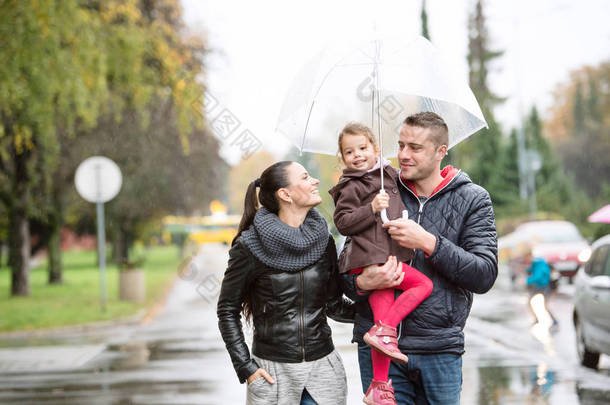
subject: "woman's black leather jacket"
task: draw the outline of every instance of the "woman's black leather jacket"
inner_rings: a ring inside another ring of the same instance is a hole
[[[334,242],[331,236],[325,253],[315,264],[298,271],[284,271],[271,268],[256,259],[245,245],[238,238],[230,250],[230,257],[222,284],[217,310],[220,331],[239,379],[242,383],[260,367],[251,356],[244,339],[241,320],[242,305],[249,294],[254,331],[252,353],[259,357],[274,361],[290,363],[315,360],[324,357],[334,350],[330,328],[327,322],[327,316],[341,322],[353,322],[354,312],[352,302],[342,297]]]

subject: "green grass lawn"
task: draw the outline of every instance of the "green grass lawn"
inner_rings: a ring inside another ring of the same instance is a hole
[[[122,318],[136,314],[143,309],[149,308],[163,297],[177,273],[180,261],[178,248],[173,245],[140,250],[139,254],[146,257],[144,264],[146,283],[146,302],[142,303],[118,301],[118,279],[119,273],[116,266],[108,265],[106,271],[107,301],[106,312],[101,311],[100,273],[96,263],[96,251],[82,251],[64,252],[63,257],[64,268],[63,273],[63,285],[50,285],[47,282],[48,277],[46,261],[30,271],[30,297],[10,297],[10,268],[0,267],[0,331],[31,330]]]

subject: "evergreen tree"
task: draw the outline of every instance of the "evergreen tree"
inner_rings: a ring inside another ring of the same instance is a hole
[[[495,59],[501,56],[502,52],[489,50],[489,37],[486,25],[482,2],[478,0],[474,12],[469,19],[469,52],[467,58],[469,69],[469,84],[480,105],[489,127],[478,132],[456,147],[452,154],[458,166],[466,170],[474,182],[478,183],[489,191],[493,198],[495,194],[501,193],[503,185],[495,178],[498,174],[497,162],[502,153],[502,136],[500,127],[494,118],[493,107],[504,100],[492,92],[488,85],[489,66]]]
[[[421,16],[421,35],[427,39],[430,40],[430,38],[428,26],[428,18],[426,8],[426,0],[422,0],[421,11],[420,18]]]
[[[541,160],[541,166],[536,175],[536,184],[542,184],[551,180],[552,177],[558,174],[559,167],[549,144],[542,134],[542,123],[540,120],[537,109],[534,105],[531,110],[524,125],[525,141],[526,148],[529,150],[535,150],[540,154]]]
[[[519,179],[518,156],[517,130],[513,128],[508,139],[507,144],[503,149],[499,159],[498,158],[496,168],[498,175],[494,177],[494,182],[492,189],[497,190],[492,197],[494,206],[499,208],[503,207],[514,206],[519,200]]]
[[[539,170],[535,174],[535,190],[530,191],[536,192],[537,208],[543,211],[556,212],[562,212],[564,205],[570,202],[572,198],[571,187],[571,181],[563,173],[549,143],[543,135],[543,127],[536,107],[533,106],[524,124],[525,143],[528,150],[533,150],[539,153],[541,160],[541,165]]]

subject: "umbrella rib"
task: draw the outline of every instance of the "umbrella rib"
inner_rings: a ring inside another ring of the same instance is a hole
[[[302,154],[306,137],[306,135],[310,119],[312,110],[315,103],[315,99],[313,99],[311,104],[310,109],[308,114],[306,123],[302,139],[301,148],[300,152]]]

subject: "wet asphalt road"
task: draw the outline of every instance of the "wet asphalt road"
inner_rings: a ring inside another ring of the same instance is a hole
[[[183,269],[162,311],[149,323],[123,322],[117,325],[67,329],[48,333],[0,335],[0,404],[244,404],[245,386],[238,383],[218,331],[215,310],[220,281],[227,261],[227,248],[221,245],[204,245],[190,267]],[[602,357],[600,371],[592,371],[578,365],[573,328],[571,324],[571,286],[564,284],[550,302],[550,308],[559,321],[559,329],[555,334],[531,333],[533,318],[527,309],[527,295],[521,288],[511,288],[505,269],[501,269],[500,278],[490,293],[475,297],[473,308],[465,331],[467,345],[463,363],[464,370],[462,404],[472,405],[493,404],[610,404],[610,358]],[[332,323],[334,340],[343,358],[348,376],[349,392],[348,404],[361,404],[362,400],[355,346],[351,344],[351,325]]]

